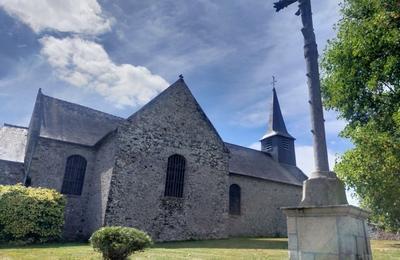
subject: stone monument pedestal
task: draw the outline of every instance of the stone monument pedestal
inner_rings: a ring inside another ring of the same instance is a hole
[[[336,205],[332,206],[324,206],[312,207],[314,206],[300,207],[282,208],[287,217],[287,225],[289,244],[289,260],[332,260],[330,259],[341,260],[345,259],[354,260],[362,259],[365,260],[372,259],[372,255],[367,232],[366,219],[369,214],[369,212],[354,206],[348,205]]]

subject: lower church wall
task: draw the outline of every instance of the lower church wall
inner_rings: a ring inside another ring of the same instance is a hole
[[[227,230],[230,236],[234,237],[241,236],[265,236],[269,237],[274,236],[286,236],[286,217],[280,209],[281,207],[296,206],[300,203],[302,192],[302,187],[275,182],[249,177],[234,174],[230,174],[230,184],[236,184],[240,186],[241,190],[241,210],[240,215],[229,215],[229,222]]]
[[[128,136],[122,136],[122,144],[116,162],[111,183],[110,198],[106,214],[106,225],[118,225],[134,227],[148,232],[155,241],[165,241],[213,239],[228,237],[226,231],[228,186],[227,156],[215,148],[211,151],[199,143],[190,147],[185,146],[176,141],[175,145],[164,147],[160,146],[159,140],[145,141],[132,143],[133,139]],[[182,198],[164,197],[168,157],[176,153],[184,156],[186,160],[185,182]],[[168,141],[164,135],[162,143],[164,144]],[[137,150],[133,153],[132,148]]]
[[[19,162],[8,161],[4,160],[0,160],[0,185],[13,185],[18,183],[22,183],[24,179],[24,167],[23,163]]]
[[[86,215],[86,211],[88,196],[92,192],[92,188],[88,180],[92,179],[94,164],[94,158],[95,154],[92,148],[69,143],[62,142],[43,138],[39,138],[35,151],[33,155],[32,162],[29,173],[31,180],[31,186],[36,187],[42,187],[51,188],[61,192],[62,185],[65,172],[67,158],[72,155],[82,155],[87,161],[84,183],[81,195],[66,195],[67,201],[65,212],[65,221],[63,237],[68,240],[74,240],[85,239],[90,235],[87,228],[89,224]]]
[[[101,144],[96,151],[94,169],[90,179],[86,180],[90,183],[91,191],[88,195],[88,200],[86,212],[87,224],[87,229],[86,234],[90,235],[99,228],[104,225],[104,219],[106,207],[108,199],[111,178],[114,167],[115,157],[115,135],[113,134],[107,137]]]

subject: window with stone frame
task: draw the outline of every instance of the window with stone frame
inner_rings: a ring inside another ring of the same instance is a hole
[[[180,198],[183,197],[184,180],[186,161],[184,157],[180,155],[176,154],[174,154],[168,158],[168,163],[167,170],[164,196],[169,197],[176,197]]]
[[[86,168],[87,162],[85,158],[79,155],[72,155],[67,158],[65,172],[61,192],[62,194],[73,195],[81,195],[83,186]]]
[[[229,213],[232,215],[240,215],[241,211],[241,190],[240,186],[236,184],[231,184],[229,190]]]

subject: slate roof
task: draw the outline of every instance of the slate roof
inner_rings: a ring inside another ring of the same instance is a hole
[[[293,139],[296,139],[290,135],[287,130],[285,124],[280,107],[275,88],[273,88],[273,94],[271,108],[271,113],[269,119],[269,127],[267,133],[261,138],[264,139],[270,137],[270,136],[279,135]]]
[[[0,160],[12,161],[17,162],[24,162],[25,149],[27,140],[27,135],[28,131],[27,128],[5,124],[4,123],[4,127],[0,127]]]
[[[47,138],[90,146],[94,145],[104,138],[108,134],[116,129],[125,119],[83,106],[58,99],[44,95],[39,91],[37,102],[41,103],[40,113],[41,123],[40,136]],[[230,173],[248,176],[273,181],[301,186],[303,181],[307,178],[301,170],[295,166],[281,164],[277,162],[267,153],[244,147],[228,143],[224,143],[226,148],[230,151],[229,169]],[[22,129],[19,138],[14,137],[15,140],[20,140],[21,144],[18,149],[13,152],[14,156],[23,161],[23,156],[25,152],[20,150],[25,148],[27,129]],[[155,98],[127,119],[131,120],[140,114],[140,112],[149,107],[157,99]],[[188,89],[183,80],[179,80],[169,87],[183,87]],[[167,93],[167,89],[159,95],[160,98]],[[21,135],[26,137],[22,143]],[[208,122],[212,125],[204,113]],[[0,146],[0,153],[2,151]]]
[[[42,94],[41,97],[42,106],[41,111],[41,123],[40,136],[43,137],[57,140],[91,146],[95,145],[100,139],[110,132],[116,129],[117,127],[124,119],[119,117],[76,104],[68,102],[51,97]]]
[[[238,174],[273,181],[295,185],[301,186],[303,181],[308,178],[301,171],[300,169],[294,166],[285,167],[281,164],[277,162],[267,153],[233,144],[225,143],[230,152],[229,167],[229,173]]]

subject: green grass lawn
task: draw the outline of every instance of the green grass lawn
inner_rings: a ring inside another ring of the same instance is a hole
[[[287,239],[271,238],[231,238],[233,239],[198,241],[159,243],[152,248],[134,255],[129,259],[287,259]],[[20,247],[0,246],[0,259],[14,260],[37,259],[43,260],[54,259],[101,259],[100,254],[93,251],[89,244],[48,244],[46,245],[24,246]],[[381,241],[373,240],[372,247],[374,260],[400,259],[400,241]]]

